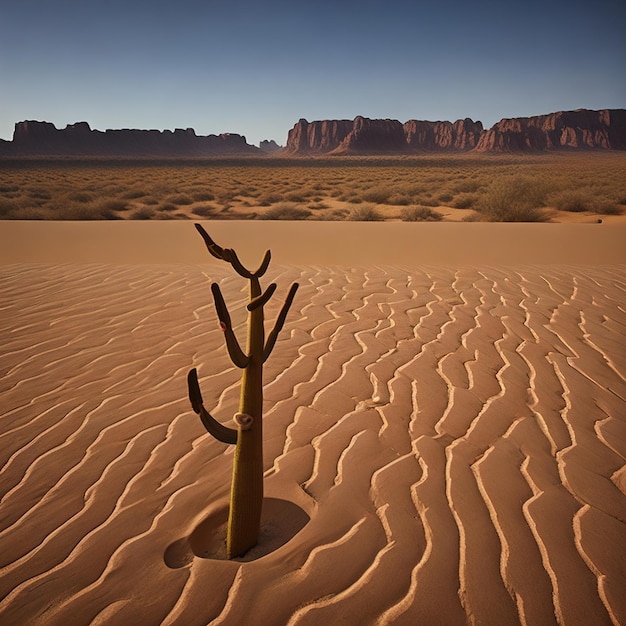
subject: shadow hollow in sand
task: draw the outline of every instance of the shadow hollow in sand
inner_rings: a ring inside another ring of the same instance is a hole
[[[243,556],[232,560],[240,562],[250,562],[267,555],[286,544],[299,533],[310,520],[309,515],[298,505],[290,501],[277,498],[265,498],[263,502],[259,540],[257,544]],[[179,568],[190,564],[194,557],[217,560],[228,560],[226,554],[226,539],[228,512],[228,505],[213,512],[197,526],[187,539],[183,538],[171,544],[164,553],[164,562],[171,568]]]

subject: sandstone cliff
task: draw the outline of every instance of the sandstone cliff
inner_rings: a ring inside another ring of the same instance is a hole
[[[468,119],[451,122],[435,122],[411,120],[403,124],[397,120],[385,119],[370,119],[359,116],[352,120],[330,120],[310,122],[301,118],[289,133],[285,152],[292,155],[349,154],[402,154],[436,150],[468,150],[474,148],[482,130],[482,124]]]
[[[558,112],[546,115],[524,118],[503,119],[488,130],[483,132],[476,147],[477,151],[511,152],[574,149],[610,149],[621,150],[626,149],[626,109],[593,111],[581,109],[574,111]]]
[[[218,135],[198,136],[192,128],[169,131],[124,129],[100,131],[94,130],[85,122],[69,125],[64,129],[57,129],[53,123],[34,121],[24,121],[16,124],[12,141],[0,147],[5,154],[17,155],[92,156],[119,156],[192,157],[249,154],[260,154],[260,150],[248,144],[244,136],[228,133]]]
[[[560,112],[535,117],[504,119],[489,129],[484,129],[482,123],[468,118],[454,122],[410,120],[402,124],[395,120],[374,120],[358,116],[353,120],[329,120],[309,122],[302,118],[289,132],[284,154],[298,155],[347,154],[406,154],[435,151],[513,152],[577,149],[605,149],[626,150],[626,109],[596,111],[584,110]]]
[[[286,152],[300,155],[311,154],[321,154],[331,152],[337,148],[351,131],[354,123],[349,120],[329,120],[309,122],[301,118],[288,135],[286,147]]]
[[[482,123],[468,118],[452,123],[448,121],[436,122],[410,120],[404,124],[404,129],[407,145],[415,150],[459,150],[463,151],[473,149],[476,145],[483,129]]]

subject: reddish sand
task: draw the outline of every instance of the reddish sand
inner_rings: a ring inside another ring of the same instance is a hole
[[[292,280],[302,284],[275,350],[265,367],[265,507],[260,544],[243,560],[223,559],[223,527],[230,483],[233,449],[208,435],[188,404],[185,378],[189,368],[197,366],[206,406],[225,424],[237,409],[239,374],[226,353],[211,298],[210,281],[219,281],[241,339],[245,334],[245,281],[208,254],[191,223],[90,224],[1,222],[0,233],[2,418],[0,422],[0,623],[5,624],[495,624],[626,624],[626,278],[625,227],[616,225],[204,223],[215,239],[254,264],[266,245],[274,253],[267,280],[279,283],[277,295],[266,307],[270,324]]]

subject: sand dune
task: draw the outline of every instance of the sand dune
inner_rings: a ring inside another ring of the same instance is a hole
[[[187,403],[185,378],[189,368],[197,366],[206,406],[227,423],[237,407],[239,374],[228,358],[210,297],[209,281],[220,281],[238,333],[243,336],[245,284],[224,265],[208,259],[204,265],[14,264],[1,267],[2,392],[0,504],[0,622],[8,624],[419,624],[626,624],[626,353],[626,276],[623,266],[444,266],[386,265],[342,266],[276,265],[267,273],[283,293],[294,279],[302,284],[280,340],[265,369],[265,427],[266,504],[260,545],[243,561],[220,559],[233,449],[209,437]],[[267,306],[269,320],[278,312],[280,296]]]

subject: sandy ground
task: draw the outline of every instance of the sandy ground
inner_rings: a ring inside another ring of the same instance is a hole
[[[624,228],[616,225],[205,223],[218,244],[235,247],[252,266],[267,245],[274,258],[266,279],[279,285],[266,310],[271,323],[292,280],[301,285],[277,347],[265,366],[265,507],[260,544],[243,560],[220,559],[233,449],[212,439],[188,405],[185,377],[189,368],[197,366],[206,406],[225,424],[237,409],[239,374],[226,354],[208,286],[219,281],[241,341],[245,335],[245,283],[229,266],[210,257],[190,223],[115,223],[81,224],[0,222],[1,371],[0,468],[0,624],[518,624],[626,624],[626,265]]]

